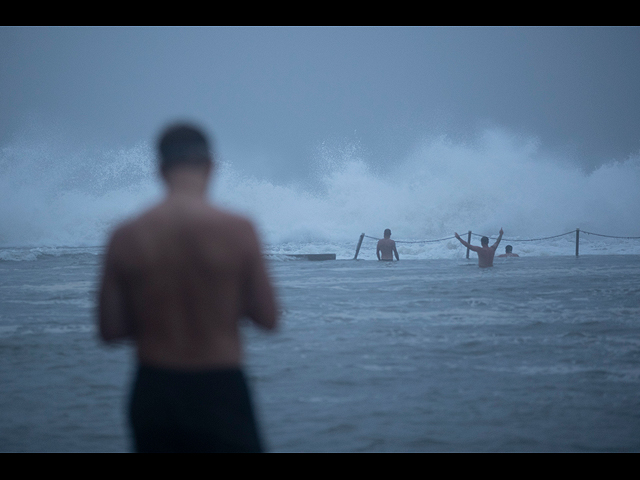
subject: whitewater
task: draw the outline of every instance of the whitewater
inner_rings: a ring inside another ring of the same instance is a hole
[[[443,136],[421,142],[403,158],[390,159],[388,166],[367,161],[362,148],[354,144],[332,149],[319,147],[315,166],[308,178],[287,183],[257,178],[244,170],[219,160],[209,197],[218,205],[249,216],[256,222],[268,252],[300,250],[304,253],[329,249],[341,258],[352,258],[360,233],[381,238],[384,228],[391,228],[394,240],[427,240],[453,236],[453,231],[495,235],[502,226],[506,238],[528,239],[550,236],[577,229],[622,237],[640,235],[637,221],[640,205],[640,157],[636,156],[620,161],[606,163],[591,172],[584,171],[570,160],[543,153],[536,142],[493,129],[478,136],[471,144],[455,143]],[[1,148],[0,159],[0,248],[23,247],[66,247],[103,246],[113,226],[160,199],[162,191],[153,148],[145,142],[129,149],[106,151],[73,149],[59,140],[22,140]],[[454,258],[460,254],[456,241],[427,247],[404,247],[407,258]],[[585,239],[600,254],[639,254],[639,242],[612,242],[593,238]],[[571,254],[560,241],[547,245],[522,244],[529,255]]]
[[[209,198],[224,208],[249,216],[257,226],[282,309],[281,328],[273,335],[243,324],[247,370],[267,447],[274,452],[515,451],[640,451],[640,239],[580,235],[580,257],[575,257],[575,234],[528,243],[521,240],[551,236],[576,230],[622,237],[640,237],[640,158],[635,155],[586,172],[571,159],[545,153],[536,140],[490,129],[465,143],[438,136],[419,141],[413,151],[386,162],[375,162],[355,143],[339,148],[319,147],[311,175],[286,182],[276,173],[264,179],[220,157]],[[156,170],[154,149],[146,142],[124,150],[98,150],[53,138],[20,139],[0,149],[0,384],[0,451],[130,451],[125,411],[134,358],[130,346],[105,347],[97,340],[95,306],[105,243],[114,226],[162,198],[163,192]],[[395,240],[411,242],[451,237],[454,232],[496,236],[502,227],[509,242],[521,258],[497,259],[493,269],[478,269],[476,257],[453,238],[433,243],[399,243],[400,263],[376,262],[374,239],[366,238],[356,261],[352,260],[361,233],[377,238],[389,227]],[[338,260],[321,262],[293,260],[286,253],[336,253]]]

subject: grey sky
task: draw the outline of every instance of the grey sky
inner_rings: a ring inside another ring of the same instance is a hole
[[[7,144],[33,122],[61,127],[76,141],[116,148],[154,139],[160,127],[173,118],[193,118],[214,132],[219,151],[230,160],[255,168],[258,173],[287,176],[305,174],[320,143],[360,142],[373,162],[391,165],[424,136],[444,134],[465,140],[484,126],[497,126],[516,133],[538,137],[542,148],[570,158],[589,168],[613,159],[623,160],[640,150],[640,28],[0,28],[0,146]]]

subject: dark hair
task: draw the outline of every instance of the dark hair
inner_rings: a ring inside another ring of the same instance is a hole
[[[485,236],[484,235],[481,239],[481,244],[484,245],[488,245],[489,241],[489,238]]]
[[[511,245],[507,245],[506,248],[506,253],[511,253],[513,248]]]
[[[385,228],[384,235],[387,236],[387,234],[390,238],[391,234],[391,230],[387,228],[386,230]]]
[[[174,167],[181,165],[200,165],[211,163],[211,156],[209,150],[209,145],[206,137],[198,128],[192,125],[180,123],[171,125],[164,130],[159,139],[158,146],[160,157],[161,170],[166,171]]]

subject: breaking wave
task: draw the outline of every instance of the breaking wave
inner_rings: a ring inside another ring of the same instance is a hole
[[[468,230],[493,236],[502,227],[511,239],[553,235],[577,228],[606,234],[626,236],[640,235],[638,223],[640,204],[640,158],[636,156],[603,165],[589,173],[570,161],[542,153],[535,139],[527,139],[496,129],[483,131],[470,144],[439,137],[420,141],[408,156],[390,159],[386,165],[372,165],[358,148],[320,149],[315,175],[300,182],[278,183],[242,173],[242,169],[230,164],[219,165],[210,193],[212,200],[223,207],[248,215],[256,222],[265,242],[276,253],[292,249],[353,248],[361,232],[380,237],[384,228],[391,228],[395,239],[416,240],[437,238]],[[20,142],[0,149],[0,247],[71,247],[104,245],[111,229],[119,222],[158,200],[163,192],[155,167],[155,154],[146,142],[129,149],[98,151],[45,141]],[[454,247],[443,245],[434,249],[443,257]],[[423,248],[405,246],[406,251]],[[622,251],[629,253],[628,241]],[[630,252],[640,253],[633,245]]]

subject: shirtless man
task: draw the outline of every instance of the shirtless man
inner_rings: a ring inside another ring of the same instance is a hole
[[[496,250],[502,238],[503,232],[501,227],[499,234],[499,236],[494,244],[489,248],[489,238],[484,235],[481,239],[481,247],[473,246],[464,240],[455,232],[455,236],[463,245],[478,254],[478,265],[482,268],[493,267],[493,261]]]
[[[248,220],[222,211],[207,203],[206,194],[213,165],[206,138],[196,129],[187,125],[176,125],[167,129],[160,139],[160,170],[168,189],[166,199],[137,218],[122,225],[113,233],[107,251],[99,299],[99,328],[102,339],[107,343],[130,338],[136,346],[138,366],[130,403],[130,417],[137,451],[262,451],[261,444],[244,375],[241,369],[242,351],[238,327],[239,319],[247,317],[264,329],[275,329],[277,322],[277,308],[273,290],[262,259],[260,243],[252,225]]]
[[[384,232],[384,238],[379,240],[377,246],[376,252],[378,260],[387,261],[393,261],[393,254],[395,254],[396,260],[399,261],[399,256],[396,247],[395,241],[390,239],[391,233],[390,229],[386,229]]]
[[[505,249],[505,254],[502,254],[497,257],[519,257],[519,255],[517,254],[512,253],[512,248],[514,248],[510,245],[507,245]]]

